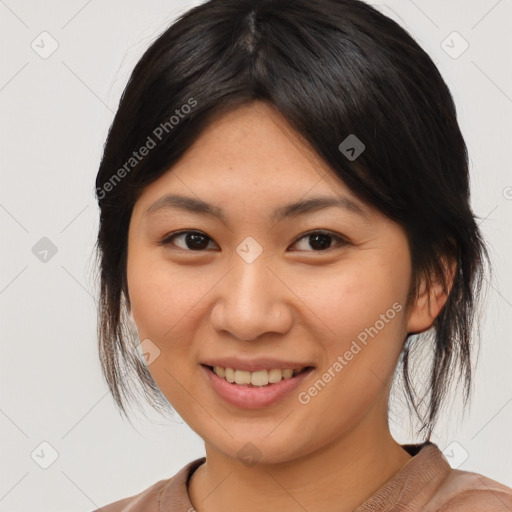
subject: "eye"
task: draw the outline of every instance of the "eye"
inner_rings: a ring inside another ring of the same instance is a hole
[[[193,252],[207,250],[209,241],[214,242],[207,234],[197,231],[185,231],[187,230],[174,233],[162,240],[159,244],[165,246],[174,245],[181,249],[193,251]],[[345,238],[340,235],[328,231],[316,230],[303,235],[295,241],[293,245],[297,245],[304,240],[302,250],[308,251],[308,247],[313,249],[314,252],[320,252],[328,250],[333,247],[332,242],[338,242],[338,245],[348,245],[350,242]],[[176,240],[180,240],[180,243],[175,243]]]
[[[331,232],[327,231],[316,230],[305,234],[300,237],[293,245],[297,244],[303,240],[307,240],[302,246],[308,246],[314,249],[315,252],[324,251],[332,248],[331,241],[337,241],[341,245],[348,245],[349,241],[345,238],[340,235],[335,234]]]
[[[172,235],[167,237],[158,244],[165,246],[170,245],[175,245],[180,248],[186,250],[199,251],[206,250],[208,245],[208,241],[212,239],[205,234],[197,231],[181,231],[172,234]],[[179,244],[174,243],[175,240],[182,240]]]

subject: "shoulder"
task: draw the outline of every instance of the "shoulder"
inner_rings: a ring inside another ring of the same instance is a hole
[[[437,489],[425,512],[512,512],[512,488],[479,474],[471,472],[452,469]]]
[[[144,490],[136,494],[111,503],[94,510],[93,512],[144,512],[152,510],[157,510],[155,506],[158,506],[159,501],[159,497],[164,488],[172,479],[165,480],[160,480]]]
[[[187,485],[188,479],[195,469],[203,463],[206,459],[202,457],[191,462],[182,467],[172,478],[160,480],[144,490],[134,495],[111,503],[96,509],[91,512],[150,512],[178,510],[191,510],[191,505],[188,498]]]

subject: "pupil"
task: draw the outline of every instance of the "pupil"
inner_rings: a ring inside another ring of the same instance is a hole
[[[314,248],[324,249],[330,247],[330,235],[322,234],[316,234],[314,235],[310,235],[311,240],[310,243],[311,247]],[[316,243],[317,247],[314,247]]]
[[[201,250],[205,248],[208,244],[204,236],[204,235],[203,235],[195,233],[191,234],[186,235],[186,242],[188,247]]]

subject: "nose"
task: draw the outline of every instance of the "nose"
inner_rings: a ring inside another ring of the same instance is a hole
[[[292,327],[292,306],[293,294],[279,277],[279,273],[273,267],[271,261],[260,256],[250,264],[236,254],[232,261],[232,268],[216,288],[215,304],[211,312],[211,323],[214,329],[219,332],[228,332],[237,339],[247,341],[254,340],[267,333],[275,333],[284,334]]]

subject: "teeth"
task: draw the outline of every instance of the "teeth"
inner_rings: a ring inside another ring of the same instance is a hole
[[[242,370],[238,370],[231,368],[224,368],[216,365],[212,370],[220,377],[225,378],[228,382],[240,385],[251,385],[260,387],[279,382],[283,379],[288,379],[300,372],[304,368],[288,369],[281,369],[261,370],[253,372]]]
[[[234,371],[235,377],[235,383],[238,384],[250,384],[251,382],[251,372],[247,371],[236,370]]]
[[[225,378],[228,382],[233,383],[235,380],[235,373],[233,369],[231,368],[227,368],[224,370],[225,374]],[[215,368],[219,368],[221,367],[217,367]]]
[[[250,383],[255,386],[263,386],[268,384],[268,371],[266,370],[260,370],[262,371],[251,372],[253,373],[247,372],[242,372],[245,373],[250,374]],[[240,382],[236,381],[238,385],[238,383]]]
[[[283,377],[282,372],[282,370],[278,369],[271,369],[268,373],[268,382],[272,383],[276,383],[281,381]]]

